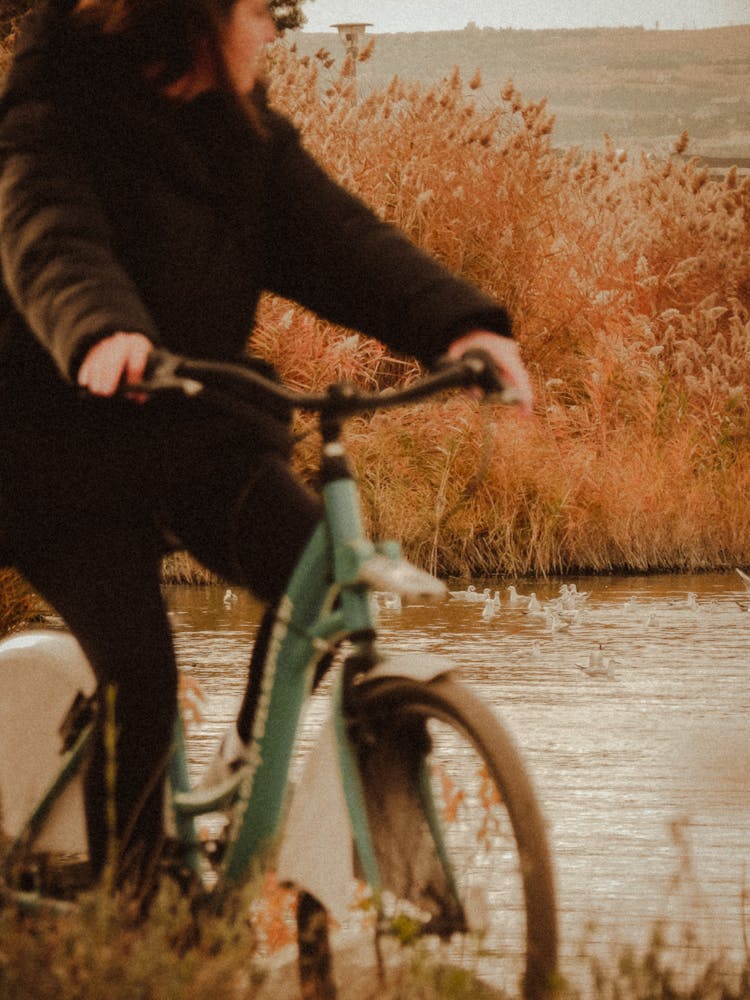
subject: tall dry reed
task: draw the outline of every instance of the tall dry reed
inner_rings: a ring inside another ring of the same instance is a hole
[[[348,434],[364,482],[367,514],[375,532],[397,536],[413,557],[446,573],[478,574],[710,568],[750,562],[750,474],[748,470],[748,380],[750,361],[750,181],[732,170],[719,182],[683,155],[655,158],[615,148],[607,136],[593,153],[555,148],[553,121],[543,102],[525,102],[510,80],[491,106],[479,102],[457,73],[431,88],[394,79],[386,91],[355,99],[352,77],[331,67],[329,58],[301,59],[282,45],[273,54],[271,99],[294,118],[308,146],[332,174],[450,267],[486,289],[509,307],[537,392],[536,416],[525,424],[511,414],[494,414],[494,458],[484,481],[469,498],[467,489],[478,466],[483,417],[471,400],[454,399],[355,423]],[[337,330],[283,301],[266,301],[255,343],[294,385],[318,385],[344,375],[371,387],[414,375],[415,367],[349,331]],[[676,135],[675,154],[684,154],[688,138]]]

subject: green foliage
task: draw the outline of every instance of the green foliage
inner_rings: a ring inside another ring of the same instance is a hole
[[[256,996],[295,997],[293,967],[284,993],[263,991],[266,973],[259,957],[257,933],[248,918],[252,897],[245,893],[225,917],[180,896],[173,884],[162,886],[147,921],[135,925],[118,904],[101,892],[85,896],[76,910],[64,916],[20,914],[7,905],[0,909],[0,996],[5,1000],[144,1000],[210,1000],[221,997],[251,1000]],[[657,923],[646,948],[640,953],[628,944],[615,951],[611,962],[590,959],[586,988],[560,978],[552,987],[551,1000],[750,1000],[750,968],[738,969],[707,955],[702,966],[694,955],[695,971],[688,976],[666,945],[664,927]],[[381,1000],[517,1000],[493,988],[469,969],[443,965],[437,952],[422,941],[389,952],[387,980],[376,985]],[[371,996],[377,982],[375,967],[351,996]]]
[[[707,960],[704,966],[688,975],[666,946],[663,925],[657,924],[653,929],[650,942],[646,951],[640,955],[631,945],[623,949],[614,968],[608,968],[597,962],[592,963],[593,994],[589,1000],[750,1000],[750,969],[748,965],[738,971],[719,958]],[[578,995],[574,993],[569,1000],[578,1000]]]
[[[188,899],[180,897],[174,885],[165,885],[154,904],[148,922],[134,925],[124,909],[104,893],[94,893],[83,898],[76,910],[64,916],[43,915],[23,916],[6,906],[0,912],[0,996],[5,1000],[99,1000],[103,997],[125,1000],[176,1000],[183,997],[192,1000],[209,1000],[230,995],[241,1000],[252,997],[261,974],[254,971],[250,960],[254,947],[254,933],[245,921],[231,921],[208,912],[197,912]]]

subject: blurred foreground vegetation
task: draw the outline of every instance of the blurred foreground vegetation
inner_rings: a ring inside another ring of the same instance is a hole
[[[197,908],[179,896],[172,884],[160,891],[147,922],[135,924],[117,904],[100,892],[84,896],[78,908],[65,915],[22,915],[9,906],[0,906],[0,999],[5,1000],[189,1000],[293,1000],[298,994],[290,925],[290,895],[259,898],[247,891],[239,896],[226,917]],[[657,924],[644,951],[612,945],[612,961],[589,955],[584,945],[568,980],[562,974],[548,1000],[750,1000],[750,964],[739,967],[688,942],[681,953],[670,947],[665,929]],[[384,981],[379,983],[374,965],[370,973],[362,974],[363,942],[356,945],[358,960],[350,970],[340,954],[337,968],[345,985],[340,1000],[367,1000],[376,994],[382,1000],[517,1000],[480,980],[469,970],[441,967],[433,951],[420,942],[400,947]],[[276,951],[286,962],[274,973],[267,960]]]

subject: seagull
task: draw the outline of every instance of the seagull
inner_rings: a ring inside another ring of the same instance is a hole
[[[384,597],[384,607],[391,610],[395,610],[399,611],[402,610],[402,599],[400,594],[396,593],[387,593]]]
[[[225,592],[223,598],[223,602],[226,607],[230,607],[235,604],[238,600],[238,596],[229,588]]]
[[[575,584],[571,584],[566,600],[566,604],[576,608],[582,608],[590,596],[590,591],[578,591]]]
[[[469,585],[467,589],[462,591],[449,591],[449,595],[453,599],[461,601],[473,601],[478,595],[476,593],[476,589],[474,585]]]
[[[563,618],[555,608],[546,608],[544,612],[546,626],[550,632],[556,632],[570,627],[571,621]]]
[[[529,597],[518,593],[514,585],[510,585],[507,589],[509,594],[509,603],[511,607],[524,607],[529,605]]]
[[[576,583],[574,582],[568,586],[568,592],[577,604],[580,604],[586,601],[590,595],[590,591],[578,591]]]
[[[451,597],[457,600],[477,603],[481,602],[483,603],[490,598],[490,588],[484,588],[483,593],[478,593],[473,585],[470,585],[466,591],[449,591]]]
[[[490,599],[490,595],[491,593],[490,588],[485,588],[481,594],[474,594],[469,600],[476,602],[485,602]]]
[[[557,607],[570,611],[574,611],[578,605],[575,592],[567,590],[557,599],[556,604]]]
[[[482,619],[487,622],[492,620],[500,609],[501,605],[499,591],[496,590],[492,597],[486,597],[482,611]]]
[[[612,678],[614,675],[613,669],[615,662],[613,659],[605,660],[601,642],[596,649],[590,652],[588,662],[585,664],[578,663],[577,665],[583,672],[592,677],[605,677]]]
[[[481,615],[483,621],[488,622],[492,620],[496,616],[499,606],[495,604],[492,598],[488,598],[485,602]]]
[[[531,614],[540,615],[544,615],[544,610],[535,593],[532,593],[529,598],[527,609],[527,613]]]

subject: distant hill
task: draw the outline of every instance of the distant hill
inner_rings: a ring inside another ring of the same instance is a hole
[[[376,34],[374,56],[357,68],[360,92],[383,87],[397,74],[407,80],[429,83],[440,80],[458,66],[467,83],[479,68],[484,85],[477,91],[480,100],[495,103],[506,80],[511,77],[526,99],[546,98],[556,118],[554,138],[558,145],[599,146],[606,131],[617,146],[639,146],[664,152],[684,128],[690,133],[690,151],[707,155],[750,158],[750,24],[716,29],[672,31],[620,28],[553,30],[480,29],[470,26],[461,31]],[[305,55],[324,47],[340,62],[345,51],[336,33],[297,33],[286,36]]]

